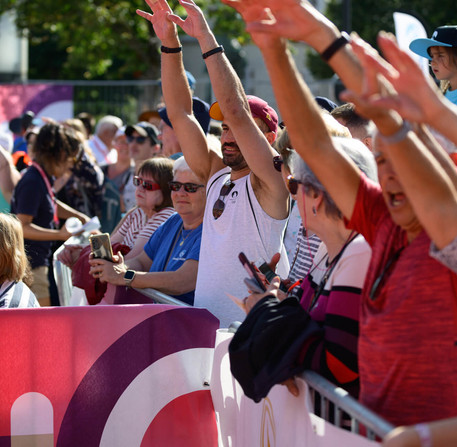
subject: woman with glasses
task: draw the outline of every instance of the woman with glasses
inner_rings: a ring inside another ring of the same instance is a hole
[[[132,182],[136,189],[135,193],[136,205],[123,219],[111,235],[111,244],[124,244],[130,251],[125,255],[126,259],[134,258],[143,251],[145,245],[159,226],[175,213],[171,198],[171,191],[169,184],[173,177],[173,161],[163,157],[149,158],[140,165],[137,176],[132,176]],[[87,282],[85,288],[86,296],[91,304],[96,304],[103,296],[102,304],[112,304],[114,300],[115,287],[109,284],[105,293],[97,293],[98,299],[94,295],[94,282]],[[59,260],[72,269],[77,261],[81,263],[80,256],[83,247],[79,245],[69,245],[59,255]],[[87,254],[84,261],[87,271],[89,267]],[[74,276],[74,283],[84,282]],[[73,275],[78,275],[79,266],[73,271]]]
[[[51,305],[49,288],[48,273],[53,241],[66,241],[71,235],[64,226],[60,227],[59,220],[74,217],[78,218],[84,223],[90,220],[88,216],[72,208],[56,199],[52,186],[55,179],[61,176],[74,165],[74,160],[80,150],[80,143],[72,129],[65,129],[62,125],[49,123],[43,126],[38,134],[34,148],[34,159],[32,163],[16,186],[13,195],[11,206],[11,212],[16,214],[22,224],[26,251],[30,259],[34,281],[31,287],[42,307]]]
[[[331,381],[343,387],[354,396],[358,396],[359,382],[357,352],[360,297],[371,254],[371,249],[362,235],[346,228],[342,214],[323,186],[303,160],[296,153],[292,151],[289,162],[292,174],[287,177],[286,183],[299,211],[304,227],[319,237],[322,242],[315,255],[308,273],[301,283],[300,288],[294,294],[311,319],[319,323],[323,330],[320,335],[304,345],[297,360],[305,369],[313,369]],[[351,138],[337,138],[343,151],[372,179],[377,175],[372,154],[362,143]],[[250,311],[263,295],[250,295],[244,302],[247,311]],[[287,295],[270,287],[271,292],[283,298]]]
[[[173,181],[169,182],[172,202],[177,213],[168,219],[151,237],[140,254],[133,258],[124,260],[121,254],[116,255],[114,264],[100,259],[90,259],[91,274],[102,281],[118,286],[116,296],[116,303],[152,302],[148,299],[139,297],[139,294],[126,292],[126,288],[153,288],[189,304],[193,304],[198,265],[204,208],[206,203],[205,186],[197,176],[191,171],[183,157],[175,162],[173,170]]]

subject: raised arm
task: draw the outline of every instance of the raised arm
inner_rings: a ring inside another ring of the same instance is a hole
[[[226,4],[236,9],[242,16],[247,24],[246,30],[251,33],[266,33],[280,37],[305,42],[320,54],[330,47],[342,34],[337,27],[306,0],[221,0]],[[328,64],[338,75],[346,87],[356,91],[360,90],[363,73],[361,67],[350,46],[345,44],[328,59]],[[258,10],[267,9],[272,13],[260,15]]]
[[[209,149],[204,133],[192,112],[192,96],[185,73],[182,57],[182,51],[171,53],[164,50],[161,57],[161,77],[163,94],[167,110],[167,115],[172,123],[182,150],[190,167],[198,176],[206,181],[212,174],[224,166],[219,155]],[[162,46],[167,48],[176,49],[181,47],[175,24],[169,19],[172,12],[169,6],[165,0],[145,0],[151,8],[153,15],[137,9],[138,14],[150,21],[157,36],[161,41]]]
[[[345,97],[355,103],[357,108],[360,112],[374,121],[380,132],[383,152],[389,159],[420,222],[436,245],[440,249],[450,243],[457,235],[457,193],[454,183],[456,175],[455,167],[451,166],[449,158],[442,148],[436,145],[431,145],[427,147],[415,133],[411,131],[402,133],[405,125],[395,111],[381,107],[386,104],[379,100],[382,96],[388,98],[395,92],[380,89],[377,81],[379,72],[390,67],[370,46],[359,39],[353,41],[353,47],[363,64],[365,71],[365,90],[362,95],[349,94]],[[429,138],[425,130],[419,128],[419,134],[425,140]],[[382,135],[393,136],[395,138],[383,138]]]
[[[254,189],[263,209],[273,217],[284,218],[287,212],[287,200],[288,194],[280,174],[273,168],[272,159],[275,153],[266,137],[260,130],[252,117],[248,102],[240,80],[223,51],[204,58],[214,92],[224,118],[224,122],[232,132],[238,146],[247,164],[254,175],[253,182]],[[174,15],[170,18],[182,28],[186,33],[196,38],[199,42],[202,54],[206,53],[220,46],[208,25],[200,8],[191,0],[180,0],[180,4],[186,9],[188,15],[185,21]]]

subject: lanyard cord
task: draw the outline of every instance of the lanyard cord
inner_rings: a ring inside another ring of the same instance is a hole
[[[43,169],[39,164],[34,161],[32,161],[32,166],[36,168],[40,174],[44,182],[47,189],[49,195],[50,195],[53,206],[54,211],[53,220],[57,227],[59,223],[59,221],[57,213],[57,205],[55,195],[52,189],[51,185],[47,176]]]

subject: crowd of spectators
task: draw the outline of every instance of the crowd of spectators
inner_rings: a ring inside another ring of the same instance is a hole
[[[114,252],[112,261],[94,258],[85,247],[70,244],[59,254],[59,260],[74,270],[74,284],[83,282],[89,304],[111,304],[149,302],[140,292],[145,288],[153,288],[194,306],[209,309],[225,328],[237,320],[243,322],[231,347],[232,370],[236,376],[257,354],[251,350],[271,328],[270,312],[283,316],[284,334],[300,332],[285,305],[294,299],[301,325],[315,324],[320,330],[278,358],[281,334],[270,340],[271,352],[262,353],[262,362],[292,362],[284,371],[312,369],[339,385],[398,428],[384,439],[386,447],[440,446],[457,444],[456,338],[457,334],[457,171],[449,152],[457,152],[457,108],[454,104],[457,81],[457,26],[438,27],[432,38],[413,41],[410,50],[431,60],[431,66],[443,89],[419,69],[408,52],[400,49],[392,36],[381,32],[377,40],[384,57],[358,36],[343,33],[308,2],[296,0],[221,0],[238,11],[262,54],[279,111],[257,96],[247,94],[200,8],[191,0],[179,1],[187,14],[185,19],[175,15],[165,0],[147,2],[152,12],[136,11],[151,24],[161,46],[161,83],[165,107],[140,115],[138,123],[126,123],[111,114],[94,121],[89,112],[61,123],[26,112],[9,124],[17,139],[0,138],[0,216],[2,257],[7,258],[0,273],[0,307],[33,307],[57,304],[52,298],[52,255],[55,242],[67,241],[73,234],[64,223],[71,216],[85,223],[96,217],[101,221],[101,231],[111,233]],[[295,65],[286,41],[304,41],[326,61],[346,86],[340,106],[325,98],[314,96]],[[211,106],[193,95],[194,77],[185,70],[178,28],[198,41],[216,100]],[[267,265],[278,277],[259,276],[266,293],[246,288],[244,269],[237,257],[243,251],[249,260]],[[236,378],[249,390],[259,377],[242,375]],[[294,395],[298,392],[291,373],[281,378]],[[222,122],[220,135],[210,135],[210,120]],[[248,346],[249,355],[239,355],[240,346]],[[18,245],[17,257],[11,246]]]

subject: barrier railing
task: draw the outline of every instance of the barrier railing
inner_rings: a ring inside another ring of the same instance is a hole
[[[396,427],[360,403],[355,399],[345,390],[335,385],[317,373],[309,370],[304,372],[301,376],[307,383],[311,391],[313,405],[319,398],[320,410],[316,415],[340,428],[347,428],[348,417],[342,417],[345,412],[349,417],[351,432],[359,434],[373,441],[377,437],[382,438],[388,433]],[[239,322],[234,322],[229,326],[229,331],[235,333],[241,323]],[[360,427],[362,425],[366,428],[361,434]],[[316,409],[316,405],[312,406]]]
[[[309,370],[303,373],[301,377],[305,380],[310,388],[313,402],[320,398],[320,414],[316,415],[322,418],[341,428],[346,428],[344,422],[348,420],[343,417],[343,412],[350,416],[351,432],[363,435],[373,441],[377,436],[382,438],[388,433],[396,427],[367,408],[347,393],[347,391],[335,385],[317,373]],[[359,431],[362,424],[366,428],[362,433]],[[330,411],[330,403],[333,403],[333,412]]]
[[[316,415],[340,428],[347,428],[348,419],[350,422],[350,430],[354,433],[360,434],[373,441],[377,437],[382,438],[395,427],[381,417],[370,410],[348,394],[345,390],[335,385],[314,371],[305,371],[302,376],[309,386],[313,403],[320,399],[320,410]],[[55,256],[54,261],[54,269],[60,297],[61,305],[69,305],[71,290],[71,273],[69,269],[58,261]],[[154,289],[135,289],[156,303],[190,307],[188,304],[169,296]],[[229,331],[235,333],[241,323],[235,321],[229,326]],[[365,430],[361,434],[359,426],[364,426]]]

